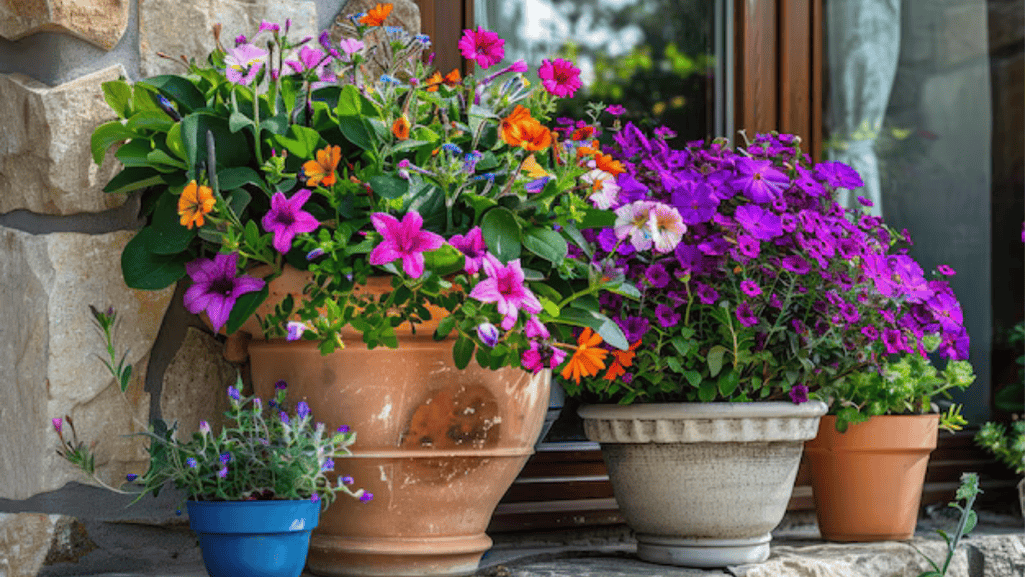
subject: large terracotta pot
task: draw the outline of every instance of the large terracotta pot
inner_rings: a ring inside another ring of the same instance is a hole
[[[618,505],[631,528],[636,532],[638,556],[644,561],[692,567],[720,567],[765,561],[769,555],[770,531],[781,521],[792,492],[799,465],[804,441],[813,437],[826,407],[822,402],[814,401],[797,405],[786,402],[736,403],[695,403],[582,406],[579,410],[588,438],[600,443]]]
[[[836,431],[836,416],[822,417],[817,437],[805,444],[811,470],[813,493],[821,536],[826,540],[846,542],[910,539],[915,531],[929,455],[937,444],[939,415],[924,415],[874,416],[866,422],[850,425],[845,434]]]
[[[379,347],[369,351],[355,334],[342,335],[346,348],[322,357],[314,342],[252,341],[248,344],[255,393],[267,399],[273,396],[276,381],[285,380],[291,401],[307,400],[315,418],[331,429],[347,424],[357,433],[352,457],[336,464],[340,474],[352,475],[356,485],[375,495],[372,501],[364,503],[342,496],[325,511],[311,541],[308,563],[313,574],[331,576],[465,575],[475,571],[483,553],[492,545],[485,530],[498,503],[534,450],[548,406],[550,372],[534,375],[512,367],[493,372],[472,363],[463,371],[456,368],[452,359],[452,340],[434,341],[432,337],[434,322],[420,326],[414,336],[406,325],[397,328],[399,349]],[[271,291],[294,292],[277,285]]]

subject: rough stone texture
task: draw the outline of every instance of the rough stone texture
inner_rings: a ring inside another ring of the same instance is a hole
[[[183,72],[182,66],[156,55],[159,51],[177,58],[181,55],[202,61],[215,46],[212,30],[216,23],[222,24],[222,43],[231,46],[233,38],[240,34],[253,35],[262,20],[281,23],[290,18],[292,22],[289,37],[297,41],[306,36],[317,36],[316,4],[310,0],[139,0],[139,39],[141,76]]]
[[[771,557],[764,563],[731,568],[732,573],[737,577],[861,577],[915,577],[932,568],[915,548],[939,563],[946,557],[946,547],[943,542],[933,539],[916,539],[912,543],[902,542],[859,543],[839,544],[832,543],[807,546],[773,546]],[[947,573],[947,577],[969,577],[965,550],[961,548],[956,553]]]
[[[106,50],[112,49],[118,42],[126,30],[131,0],[0,0],[0,35],[10,40],[17,40],[40,31],[63,32],[82,39]]]
[[[96,548],[82,524],[74,518],[61,515],[50,515],[34,513],[22,513],[14,514],[0,513],[0,576],[9,577],[35,577],[43,566],[59,562],[74,561]]]
[[[142,392],[147,358],[172,294],[171,288],[160,291],[133,291],[124,286],[120,269],[120,250],[134,233],[123,231],[92,236],[74,233],[58,233],[36,236],[0,226],[0,319],[0,397],[0,439],[19,441],[0,443],[0,498],[20,499],[62,486],[67,480],[80,479],[80,474],[54,453],[58,443],[49,419],[69,414],[75,419],[80,440],[87,442],[98,441],[97,460],[100,476],[109,483],[118,483],[126,471],[138,472],[144,438],[120,436],[140,430],[134,419],[144,424],[148,416],[148,395]],[[113,380],[96,357],[105,350],[96,332],[87,306],[92,304],[100,308],[113,307],[119,314],[117,338],[121,351],[128,350],[127,362],[135,364],[127,409]]]
[[[219,342],[212,336],[195,328],[190,327],[181,346],[164,373],[161,400],[162,418],[168,422],[177,420],[179,424],[179,437],[186,438],[198,429],[200,420],[207,420],[215,427],[223,421],[223,413],[230,407],[225,389],[235,382],[237,374],[235,366],[224,360]]]
[[[971,577],[1019,577],[1025,574],[1025,535],[1009,535],[995,536],[987,535],[974,537],[964,541],[967,552]]]
[[[111,177],[121,168],[110,151],[100,167],[93,163],[90,146],[91,134],[97,126],[116,117],[104,100],[101,84],[124,75],[124,70],[119,64],[53,88],[19,74],[0,75],[0,164],[0,213],[21,209],[52,215],[67,215],[82,212],[98,212],[124,203],[124,195],[111,195],[101,191]]]

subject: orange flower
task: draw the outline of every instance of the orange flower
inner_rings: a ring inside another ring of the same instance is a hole
[[[525,122],[532,121],[533,119],[530,114],[530,110],[521,105],[517,105],[511,114],[502,120],[500,124],[500,136],[505,142],[511,146],[518,146],[521,139],[519,136],[520,130],[520,126]]]
[[[536,160],[534,155],[532,154],[523,161],[521,168],[524,171],[526,171],[528,176],[533,179],[545,177],[550,175]]]
[[[426,90],[430,92],[435,92],[438,90],[438,86],[443,82],[442,74],[438,71],[435,71],[425,82]]]
[[[586,126],[575,129],[571,135],[571,139],[575,141],[580,141],[585,140],[592,137],[595,131],[594,127],[590,126]]]
[[[576,350],[561,372],[561,376],[565,379],[573,378],[579,386],[581,376],[588,377],[597,375],[598,371],[605,368],[604,359],[609,352],[598,347],[602,342],[601,336],[595,333],[589,328],[585,328],[578,338],[578,345]]]
[[[181,217],[180,224],[190,229],[195,225],[201,227],[204,223],[204,215],[212,211],[216,203],[210,187],[198,185],[194,179],[185,188],[179,197],[178,206],[178,213]]]
[[[380,4],[380,3],[368,11],[359,21],[360,24],[370,26],[381,26],[386,18],[391,12],[393,7],[392,4]]]
[[[631,345],[627,351],[616,350],[610,351],[615,359],[603,378],[606,380],[612,381],[626,373],[625,367],[630,367],[636,354],[634,351],[638,348],[641,343],[640,338]]]
[[[439,71],[435,71],[426,81],[427,91],[436,92],[440,84],[444,84],[447,86],[452,87],[460,84],[462,80],[460,72],[458,68],[454,68],[452,71],[443,77]]]
[[[334,186],[336,179],[336,170],[341,158],[340,146],[329,146],[316,152],[316,160],[311,160],[304,163],[302,168],[306,178],[308,186],[316,186],[320,184],[326,187]]]
[[[527,150],[534,151],[541,151],[545,150],[551,146],[552,140],[551,131],[537,120],[531,119],[531,121],[522,123],[519,128],[521,140],[519,146]]]
[[[614,159],[609,155],[603,155],[599,153],[595,155],[596,165],[597,168],[613,175],[613,176],[617,176],[625,171],[625,168],[622,163]]]
[[[592,156],[600,154],[600,145],[598,140],[593,140],[590,146],[585,145],[577,147],[576,152],[577,158],[581,158],[587,156]]]
[[[403,114],[392,123],[392,132],[397,139],[402,140],[407,140],[410,135],[410,122],[405,114]]]

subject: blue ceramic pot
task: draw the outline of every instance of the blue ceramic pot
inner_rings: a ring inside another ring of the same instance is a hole
[[[319,522],[319,503],[303,500],[299,501],[271,501],[187,502],[191,528],[197,534],[207,572],[212,577],[299,577],[306,563],[311,531]]]

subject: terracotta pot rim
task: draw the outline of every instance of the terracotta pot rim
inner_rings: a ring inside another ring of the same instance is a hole
[[[586,420],[669,419],[706,419],[761,418],[819,418],[827,412],[827,406],[822,401],[809,401],[798,405],[787,401],[769,401],[767,402],[733,403],[729,402],[689,403],[641,403],[630,405],[600,404],[580,406],[577,413]]]
[[[890,415],[876,415],[869,418],[868,423],[874,420],[885,421],[889,420],[906,419],[939,420],[939,413],[928,413],[924,414],[912,414]],[[827,415],[822,416],[823,421],[831,421],[835,422],[837,415]],[[852,423],[851,426],[853,426],[865,423]]]

